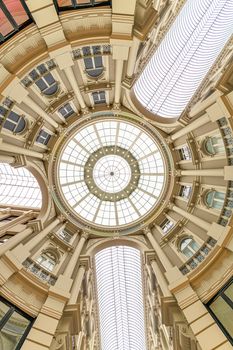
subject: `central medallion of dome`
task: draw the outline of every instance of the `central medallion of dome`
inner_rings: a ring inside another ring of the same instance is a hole
[[[110,193],[114,194],[119,192],[125,189],[129,183],[132,174],[131,169],[129,165],[125,159],[117,155],[106,155],[97,161],[93,169],[93,177],[94,181],[99,188],[104,191]]]
[[[155,207],[160,204],[160,199],[164,192],[166,176],[166,166],[162,143],[158,138],[156,130],[152,127],[147,128],[136,120],[109,117],[101,120],[97,118],[82,123],[76,130],[72,130],[65,144],[60,148],[59,155],[56,162],[59,174],[58,183],[60,202],[66,206],[65,212],[74,217],[76,216],[79,222],[94,228],[113,230],[128,228],[147,218]]]
[[[101,200],[118,201],[129,196],[137,187],[140,175],[140,169],[137,161],[130,151],[114,145],[101,148],[92,154],[91,155],[85,165],[84,176],[85,181],[90,191]]]

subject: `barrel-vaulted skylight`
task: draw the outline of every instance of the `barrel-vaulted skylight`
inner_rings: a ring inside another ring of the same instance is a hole
[[[170,118],[179,117],[206,74],[213,64],[224,45],[230,37],[233,31],[233,0],[188,0],[184,6],[168,32],[137,81],[134,87],[134,92],[137,98],[144,107],[151,112],[160,116]]]
[[[144,320],[144,315],[141,266],[140,251],[134,248],[126,246],[114,246],[102,250],[96,254],[95,258],[98,302],[100,325],[100,338],[102,350],[145,350],[146,346]]]
[[[41,191],[37,181],[33,175],[26,169],[22,168],[14,168],[8,164],[0,163],[0,204],[3,205],[16,206],[32,208],[40,208],[42,201]]]

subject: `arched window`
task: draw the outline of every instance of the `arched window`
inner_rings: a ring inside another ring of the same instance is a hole
[[[31,208],[41,208],[42,198],[41,191],[36,179],[27,169],[23,168],[15,168],[9,165],[10,164],[0,163],[0,203],[3,205],[15,206]]]
[[[57,263],[57,257],[53,252],[49,251],[46,251],[42,253],[41,254],[36,260],[36,262],[42,266],[44,268],[51,272],[52,272],[54,268]]]
[[[53,77],[51,73],[48,73],[38,79],[35,83],[43,94],[48,96],[52,96],[53,95],[57,92],[58,88],[58,84]]]
[[[142,286],[141,263],[140,250],[126,246],[113,246],[102,250],[95,255],[97,290],[100,318],[101,350],[113,350],[124,349],[145,350],[146,348],[144,322],[144,312]]]
[[[84,58],[85,70],[88,75],[94,78],[98,77],[102,74],[103,70],[104,70],[103,65],[102,57],[100,56],[95,56],[93,57],[86,57]]]
[[[225,193],[219,191],[211,190],[205,194],[204,199],[206,206],[209,208],[220,209],[218,210],[222,209],[224,203],[225,197]]]
[[[218,154],[223,154],[225,153],[225,149],[222,137],[220,136],[222,135],[216,135],[214,136],[208,137],[204,140],[203,149],[204,153],[208,155],[213,155],[211,156]]]
[[[181,240],[180,245],[180,249],[183,254],[188,258],[192,257],[198,250],[200,247],[193,239],[188,237]]]
[[[13,111],[9,110],[2,106],[0,106],[0,124],[2,124],[3,128],[15,133],[20,133],[24,130],[26,126],[26,122],[24,118],[24,116],[20,116],[20,115]]]

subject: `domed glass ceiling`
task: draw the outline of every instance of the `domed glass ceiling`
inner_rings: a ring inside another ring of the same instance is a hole
[[[59,179],[61,191],[65,200],[77,215],[86,221],[93,224],[113,227],[130,224],[140,219],[149,213],[157,203],[163,189],[164,179],[164,164],[161,152],[156,142],[150,134],[136,124],[126,121],[106,120],[92,123],[81,129],[69,140],[62,152],[59,165]]]

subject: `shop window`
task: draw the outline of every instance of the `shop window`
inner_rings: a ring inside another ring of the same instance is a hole
[[[53,252],[49,251],[45,251],[37,258],[36,262],[41,266],[51,272],[52,272],[57,263],[57,257]]]
[[[40,143],[44,145],[47,145],[51,137],[51,135],[44,130],[42,129],[39,133],[39,134],[36,140],[37,143]]]
[[[173,222],[168,219],[166,219],[161,225],[161,227],[164,234],[165,232],[165,234],[171,230],[174,225],[174,222]]]
[[[208,137],[204,140],[203,145],[203,150],[206,155],[210,155],[213,156],[219,154],[223,154],[225,153],[225,149],[222,137],[220,136],[222,135],[216,135],[214,136]]]
[[[190,148],[186,145],[183,146],[183,147],[179,149],[179,152],[181,160],[191,160],[192,158]]]
[[[180,191],[180,196],[187,199],[189,198],[192,191],[192,187],[191,186],[183,185],[182,184]]]
[[[189,238],[182,239],[180,243],[180,249],[183,254],[188,258],[190,258],[199,250],[200,246],[196,243],[194,239],[187,237]]]
[[[212,208],[216,209],[221,210],[224,204],[225,197],[225,193],[213,190],[209,191],[204,195],[204,197],[205,204],[208,208]]]
[[[233,280],[231,280],[226,286],[219,291],[215,297],[211,299],[207,305],[207,307],[213,317],[232,345],[233,343],[233,321],[232,323],[233,317]]]
[[[96,92],[92,93],[92,96],[95,104],[98,105],[96,104],[101,104],[106,103],[106,100],[105,91],[98,91],[100,92]]]
[[[32,325],[33,321],[31,317],[20,310],[14,306],[4,299],[0,297],[0,348],[6,350],[17,350],[21,349],[22,345],[25,340],[28,333]]]
[[[58,109],[58,111],[65,119],[72,115],[74,112],[74,111],[70,103],[66,103],[65,105]]]

